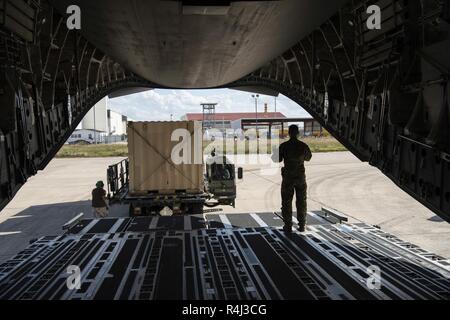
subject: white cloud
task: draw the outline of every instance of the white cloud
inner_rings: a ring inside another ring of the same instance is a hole
[[[217,103],[216,112],[254,112],[255,108],[254,100],[250,93],[227,89],[193,90],[165,90],[157,89],[138,93],[109,100],[109,108],[125,115],[134,120],[170,120],[170,115],[173,114],[173,119],[178,120],[185,114],[191,112],[202,112],[200,104],[206,102]],[[300,106],[286,97],[280,95],[277,99],[277,111],[281,112],[288,117],[301,117],[310,116]],[[258,102],[258,112],[263,112],[264,108],[264,103],[268,103],[268,111],[274,111],[274,97],[270,96],[260,95]]]

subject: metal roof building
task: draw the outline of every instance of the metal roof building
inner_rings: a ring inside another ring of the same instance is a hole
[[[257,113],[253,112],[238,112],[236,113],[216,113],[212,116],[215,122],[220,124],[224,121],[229,122],[241,119],[255,118]],[[287,117],[280,112],[260,112],[256,116],[260,119],[285,118]],[[182,120],[186,120],[201,121],[203,120],[203,113],[186,113],[182,118]]]

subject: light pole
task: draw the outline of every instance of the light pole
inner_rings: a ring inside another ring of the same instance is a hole
[[[252,98],[256,99],[255,100],[255,113],[256,123],[255,128],[256,126],[256,136],[258,139],[258,120],[257,105],[258,97],[259,99],[259,94],[252,94]]]
[[[95,104],[94,104],[93,108],[93,112],[94,128],[94,144],[97,144],[96,128],[96,111]]]

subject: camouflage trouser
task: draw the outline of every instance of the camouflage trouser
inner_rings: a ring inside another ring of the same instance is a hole
[[[296,195],[296,199],[297,217],[299,225],[305,225],[306,221],[307,203],[307,186],[306,182],[304,178],[287,177],[283,176],[281,188],[282,208],[282,215],[286,226],[292,226],[292,202],[295,190]]]
[[[107,207],[96,207],[98,208],[93,207],[93,212],[94,218],[102,218],[107,217],[108,213],[108,211]]]

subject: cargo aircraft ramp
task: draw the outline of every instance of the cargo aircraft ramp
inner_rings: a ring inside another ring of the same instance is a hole
[[[300,234],[295,230],[290,237],[281,231],[282,221],[272,213],[214,214],[186,216],[83,219],[73,224],[65,234],[40,238],[14,257],[0,266],[0,299],[182,299],[186,300],[221,299],[231,300],[244,299],[267,300],[288,299],[435,299],[444,300],[450,298],[450,261],[384,232],[376,227],[361,223],[349,224],[318,212],[309,212],[307,232]],[[79,266],[81,273],[80,289],[68,289],[67,283],[69,266]],[[374,272],[378,267],[379,277],[374,277]]]

